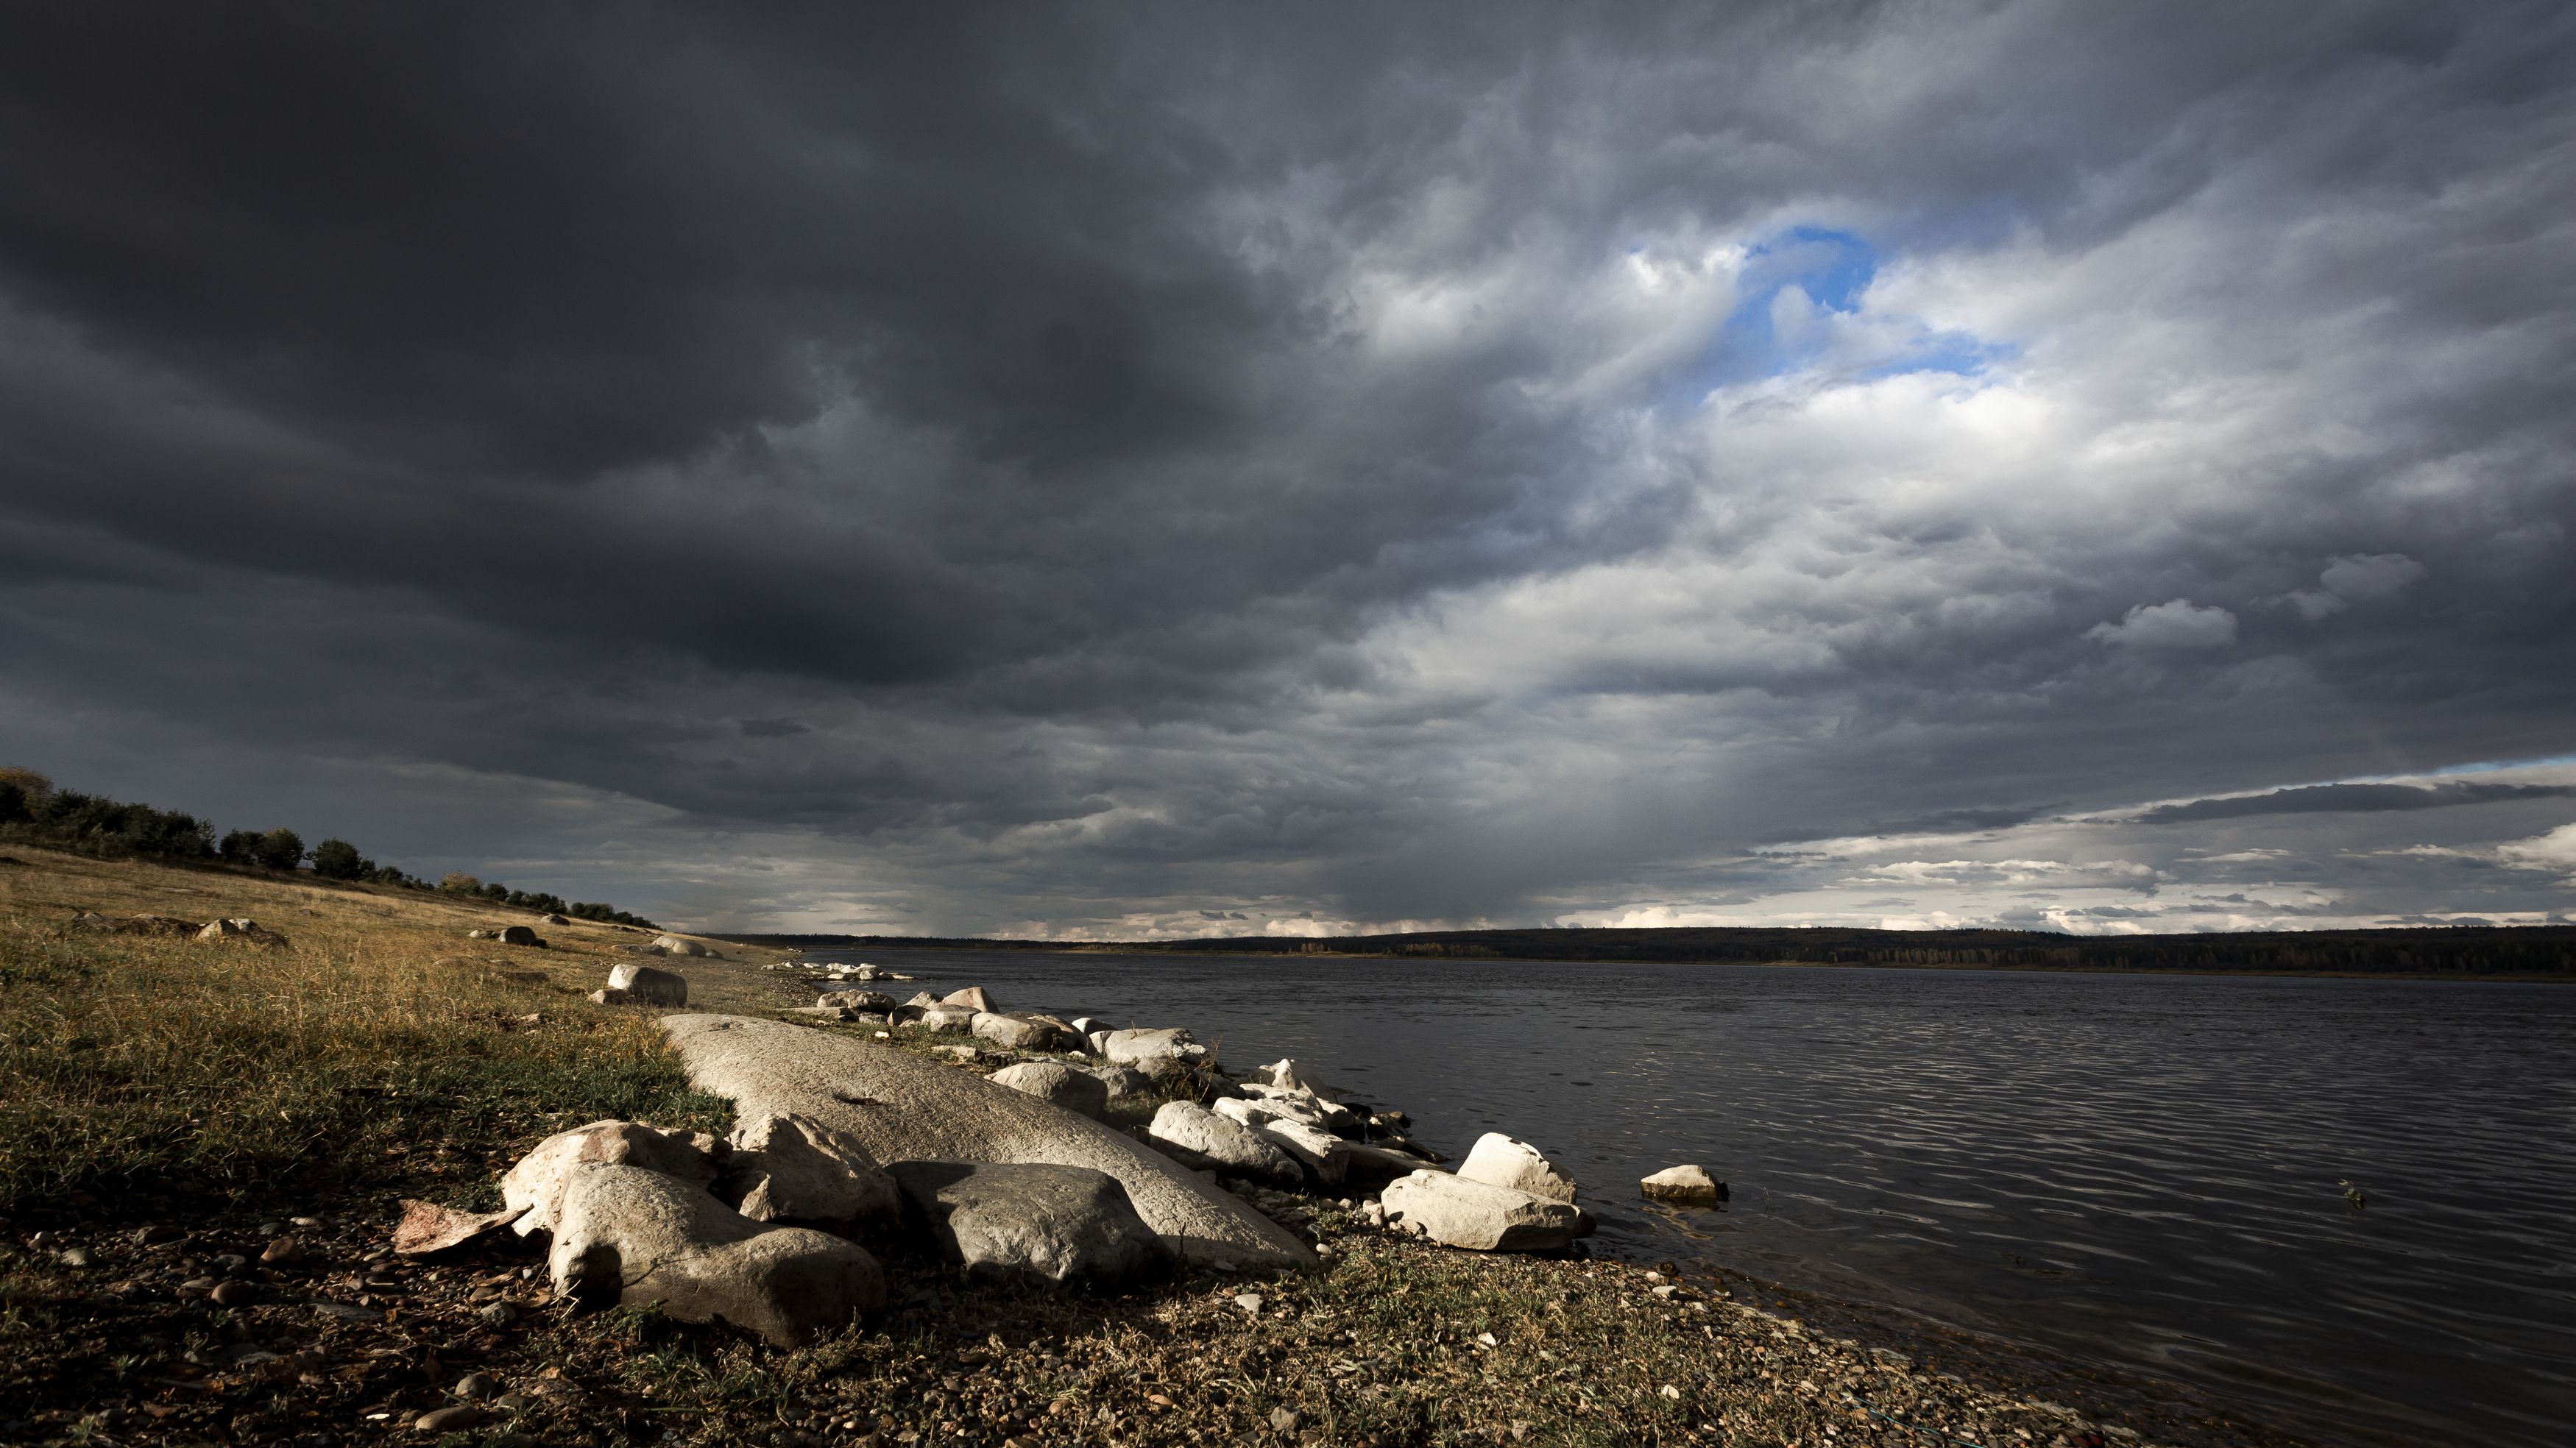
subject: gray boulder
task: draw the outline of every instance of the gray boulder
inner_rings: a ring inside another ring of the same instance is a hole
[[[1049,1024],[991,1012],[978,1012],[972,1019],[970,1027],[974,1035],[1010,1050],[1042,1051],[1052,1048],[1057,1036],[1056,1028]]]
[[[922,1214],[944,1253],[974,1276],[1033,1279],[1058,1285],[1077,1278],[1107,1286],[1167,1269],[1176,1261],[1171,1248],[1143,1221],[1116,1178],[1091,1168],[1042,1164],[975,1164],[934,1161],[901,1161],[889,1168],[907,1197]]]
[[[1459,1178],[1513,1189],[1571,1204],[1576,1199],[1577,1183],[1568,1175],[1553,1166],[1535,1147],[1500,1133],[1488,1132],[1479,1138],[1455,1173]]]
[[[510,1169],[501,1180],[504,1209],[522,1213],[512,1225],[519,1235],[552,1230],[569,1175],[585,1164],[630,1165],[669,1176],[704,1191],[718,1176],[717,1158],[730,1148],[709,1134],[664,1131],[648,1125],[611,1119],[595,1122],[545,1139]]]
[[[685,978],[677,973],[641,963],[623,962],[612,966],[607,987],[613,991],[624,991],[630,1000],[647,1004],[677,1006],[687,1004],[688,987]]]
[[[723,1169],[724,1196],[737,1201],[740,1214],[753,1220],[811,1222],[847,1233],[892,1228],[901,1217],[901,1197],[896,1184],[858,1140],[803,1115],[762,1115],[739,1124],[731,1136],[732,1151]]]
[[[1139,1215],[1190,1265],[1264,1269],[1315,1266],[1310,1250],[1239,1199],[1218,1190],[1159,1152],[1105,1126],[978,1076],[846,1034],[819,1032],[785,1022],[732,1016],[681,1015],[661,1019],[694,1085],[734,1101],[739,1114],[803,1114],[857,1138],[878,1161],[933,1160],[1085,1166],[1118,1178]]]
[[[569,918],[558,913],[549,913],[541,917],[540,923],[551,925],[568,925],[572,923]]]
[[[970,986],[953,992],[943,998],[940,1003],[953,1006],[961,1006],[977,1012],[992,1012],[998,1009],[982,986]]]
[[[1544,1251],[1566,1247],[1583,1229],[1582,1217],[1572,1205],[1512,1189],[1466,1180],[1444,1173],[1422,1169],[1389,1184],[1379,1197],[1389,1225],[1444,1245],[1480,1251]]]
[[[1192,1102],[1172,1101],[1160,1106],[1147,1132],[1158,1143],[1172,1150],[1186,1164],[1291,1187],[1304,1184],[1304,1167],[1276,1140]]]
[[[539,946],[544,943],[536,934],[532,928],[524,925],[511,925],[498,928],[490,937],[504,944]]]
[[[633,999],[628,992],[622,989],[603,988],[590,993],[588,997],[593,1003],[603,1005],[623,1005],[633,1003]]]
[[[937,1032],[970,1031],[979,1012],[962,1006],[935,1005],[923,1009],[917,1019],[924,1028]]]
[[[826,991],[819,994],[815,1002],[816,1007],[835,1007],[879,1013],[889,1012],[896,1004],[889,995],[873,990],[844,988]]]
[[[610,1298],[627,1307],[651,1306],[681,1321],[730,1324],[785,1348],[800,1346],[883,1309],[885,1290],[882,1271],[868,1252],[843,1239],[801,1228],[766,1226],[736,1214],[698,1185],[640,1167],[585,1161],[566,1176],[548,1264],[556,1293],[580,1300]]]
[[[713,953],[701,943],[674,935],[664,934],[656,937],[651,943],[654,948],[667,955],[685,957],[708,957]]]
[[[1053,1062],[1027,1062],[1000,1069],[987,1078],[993,1083],[1037,1097],[1061,1108],[1095,1119],[1104,1114],[1110,1094],[1107,1085],[1095,1075]]]

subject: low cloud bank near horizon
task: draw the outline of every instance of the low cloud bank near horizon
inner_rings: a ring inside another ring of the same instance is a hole
[[[2114,12],[2069,4],[1704,8],[1129,9],[1000,17],[800,10],[624,19],[469,5],[431,14],[22,12],[0,32],[0,754],[81,788],[350,840],[419,874],[454,868],[713,928],[1097,938],[1487,924],[1996,924],[2095,932],[2566,918],[2576,909],[2576,419],[2574,16],[2560,6]]]

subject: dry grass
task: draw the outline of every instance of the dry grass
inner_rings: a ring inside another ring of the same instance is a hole
[[[12,846],[0,871],[0,1214],[84,1197],[106,1203],[132,1193],[309,1193],[391,1181],[486,1180],[481,1159],[564,1117],[643,1116],[672,1121],[721,1119],[723,1104],[691,1093],[646,1016],[600,1010],[577,998],[604,976],[611,943],[639,936],[587,923],[543,928],[550,950],[463,940],[464,930],[531,917],[405,890],[327,886],[277,876],[97,860]],[[84,909],[115,919],[145,912],[196,920],[246,915],[289,937],[282,949],[77,929],[68,922]]]

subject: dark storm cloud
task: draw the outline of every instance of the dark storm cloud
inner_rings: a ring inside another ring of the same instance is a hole
[[[519,7],[28,9],[0,31],[0,713],[58,775],[200,808],[251,808],[326,769],[373,851],[518,851],[535,871],[623,871],[686,912],[965,929],[1751,912],[1849,878],[1849,911],[1965,909],[1977,889],[2136,891],[2189,870],[2254,885],[2252,860],[2343,860],[2330,833],[2232,852],[2174,832],[2264,816],[2332,818],[2425,794],[2514,835],[2370,840],[2380,874],[2475,858],[2522,892],[2490,912],[2564,903],[2543,839],[2560,784],[2276,786],[2569,751],[2576,291],[2567,271],[2570,14],[2546,5],[2166,9],[1862,6],[1242,10],[594,12]],[[1863,834],[2049,839],[2048,858],[1770,856],[1755,844]],[[2055,832],[2047,816],[2157,800],[2158,842]],[[405,826],[464,796],[547,800],[472,830]],[[2228,905],[2321,909],[2277,890]]]

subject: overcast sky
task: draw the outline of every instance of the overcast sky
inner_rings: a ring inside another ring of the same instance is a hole
[[[2572,916],[2576,868],[2576,14],[2567,4],[2239,4],[840,7],[18,6],[0,24],[0,762],[245,827],[285,823],[431,877],[451,868],[715,928],[1121,936],[1558,923],[2014,924],[2092,932]]]

